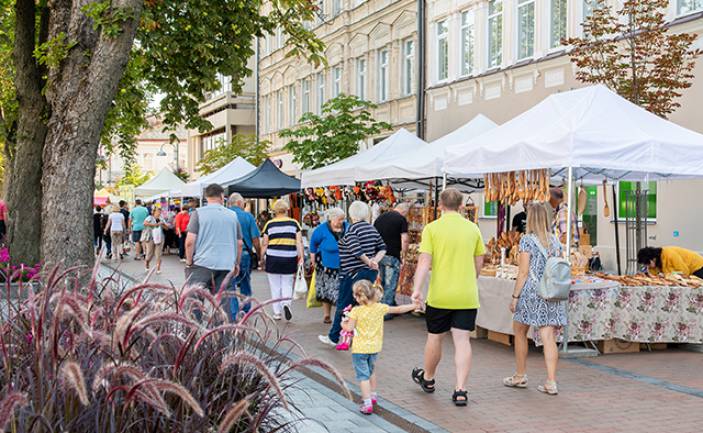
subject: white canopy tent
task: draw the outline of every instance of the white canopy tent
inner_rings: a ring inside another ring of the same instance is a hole
[[[229,163],[216,171],[207,175],[201,177],[195,181],[184,184],[179,188],[171,190],[171,195],[175,197],[195,197],[200,198],[202,194],[202,190],[208,185],[213,183],[222,184],[229,183],[246,175],[253,171],[256,167],[241,157],[237,157]]]
[[[143,198],[165,193],[173,189],[182,187],[186,184],[169,169],[170,168],[164,167],[159,173],[143,184],[134,189],[134,194],[139,197]]]
[[[368,177],[364,174],[365,168],[370,166],[381,167],[389,167],[394,160],[405,154],[414,153],[428,144],[402,127],[401,129],[369,149],[325,167],[302,172],[301,188],[316,187],[321,187],[333,185],[351,185],[358,181],[379,179],[379,176]]]
[[[453,131],[430,143],[425,146],[421,146],[413,152],[406,152],[396,155],[393,159],[386,161],[376,161],[359,168],[359,176],[357,180],[392,179],[398,182],[437,178],[441,178],[445,175],[443,169],[445,150],[449,147],[462,144],[487,132],[497,127],[499,125],[480,113],[467,123]]]
[[[575,178],[600,182],[605,177],[616,180],[651,180],[703,176],[703,135],[689,130],[655,115],[626,100],[601,84],[550,96],[529,110],[500,126],[468,142],[448,147],[446,151],[444,169],[448,176],[469,178],[479,177],[486,173],[504,172],[529,169],[551,169],[554,175],[562,172],[571,167]]]

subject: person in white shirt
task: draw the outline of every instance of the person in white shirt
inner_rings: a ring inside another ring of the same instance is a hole
[[[145,267],[148,272],[150,265],[151,258],[156,258],[156,273],[161,274],[161,260],[165,235],[163,229],[167,226],[165,222],[161,217],[161,208],[154,208],[152,215],[148,216],[144,223],[145,228],[142,234],[142,240],[146,246]]]
[[[105,234],[110,235],[112,243],[112,259],[116,261],[122,261],[122,247],[126,225],[124,216],[120,211],[119,206],[113,206],[105,228]]]

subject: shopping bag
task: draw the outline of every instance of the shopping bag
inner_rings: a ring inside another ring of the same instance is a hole
[[[298,268],[295,279],[294,286],[294,290],[293,299],[296,300],[303,299],[307,295],[308,291],[307,283],[305,279],[305,273],[304,268],[301,264]]]
[[[315,279],[316,281],[316,272],[313,272],[307,296],[306,305],[307,308],[318,308],[322,306],[321,302],[317,301],[316,296]]]

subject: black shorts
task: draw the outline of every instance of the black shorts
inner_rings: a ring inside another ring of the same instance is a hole
[[[461,330],[470,331],[474,331],[477,313],[478,309],[471,309],[455,310],[435,308],[427,305],[425,315],[428,333],[433,334],[440,334],[448,332],[453,328]]]

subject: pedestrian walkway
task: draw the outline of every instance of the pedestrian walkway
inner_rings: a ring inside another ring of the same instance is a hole
[[[560,396],[554,397],[543,395],[534,389],[544,378],[543,360],[539,352],[531,352],[528,358],[530,389],[516,390],[502,387],[501,378],[514,373],[513,349],[485,340],[473,340],[474,363],[470,379],[468,408],[455,408],[450,401],[453,386],[451,345],[446,343],[437,379],[437,392],[430,395],[424,393],[409,379],[412,368],[421,363],[425,332],[424,321],[408,315],[386,323],[384,349],[378,361],[379,389],[381,397],[409,419],[419,417],[452,432],[664,432],[699,433],[703,425],[703,381],[699,372],[703,369],[703,354],[673,350],[658,352],[602,356],[585,362],[561,360],[559,374]],[[302,302],[294,302],[292,323],[281,322],[281,329],[303,346],[307,354],[325,360],[338,368],[348,382],[355,383],[349,353],[336,351],[319,343],[316,335],[326,333],[328,327],[322,324],[322,310],[307,310]],[[183,284],[183,264],[172,258],[165,258],[163,275],[154,276],[155,281],[177,285]],[[263,300],[270,298],[264,273],[256,272],[253,277],[254,297]],[[141,263],[127,262],[120,269],[140,279],[144,277]],[[313,412],[312,419],[323,420],[323,414]],[[349,401],[349,412],[353,413],[357,407]],[[376,415],[359,420],[381,419]],[[344,431],[330,428],[331,432]]]

